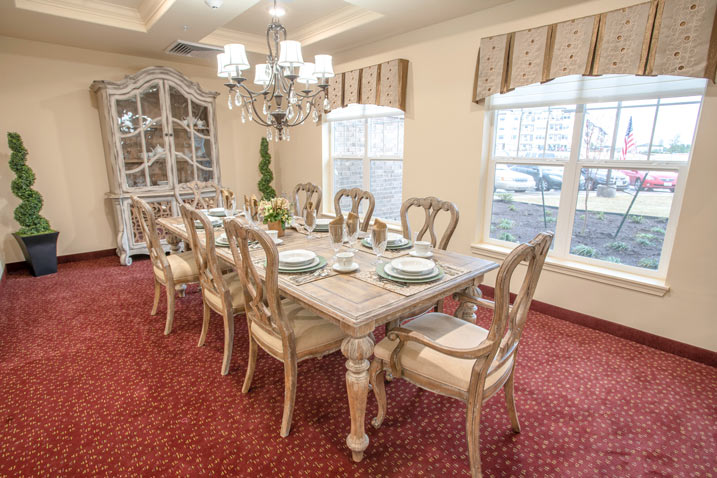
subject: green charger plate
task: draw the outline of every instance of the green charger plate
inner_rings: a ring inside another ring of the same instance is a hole
[[[278,269],[279,273],[286,274],[299,273],[310,272],[321,269],[327,265],[327,261],[322,255],[316,255],[319,259],[319,263],[313,266],[308,266],[300,269],[296,269],[288,270],[280,268]],[[266,266],[266,260],[263,265]]]
[[[439,271],[437,275],[428,278],[424,278],[406,279],[395,277],[388,274],[384,271],[385,264],[378,264],[376,267],[376,271],[379,276],[386,279],[396,282],[401,283],[427,283],[436,281],[444,277],[444,273],[441,267],[437,265],[438,271]]]
[[[386,250],[401,250],[410,248],[413,246],[413,242],[409,240],[406,244],[399,246],[386,246]],[[361,242],[362,245],[367,248],[372,249],[371,243],[366,239],[364,238]]]

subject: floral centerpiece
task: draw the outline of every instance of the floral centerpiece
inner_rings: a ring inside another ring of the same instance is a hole
[[[279,236],[283,236],[285,227],[291,220],[290,202],[285,198],[281,197],[277,197],[272,199],[260,201],[258,208],[259,215],[263,216],[263,222],[268,225],[268,229],[277,230]]]

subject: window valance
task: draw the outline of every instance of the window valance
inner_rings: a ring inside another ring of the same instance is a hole
[[[717,0],[653,0],[605,13],[481,39],[474,82],[473,100],[477,103],[494,94],[507,92],[521,86],[544,82],[560,77],[579,74],[584,75],[630,74],[635,75],[670,75],[714,79],[717,62],[717,31],[714,27],[717,10]]]
[[[383,63],[337,74],[329,80],[328,97],[332,110],[353,104],[367,104],[392,107],[406,111],[406,96],[408,65],[408,59],[395,59]]]

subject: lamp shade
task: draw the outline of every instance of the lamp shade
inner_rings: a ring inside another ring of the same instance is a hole
[[[240,44],[228,44],[224,46],[224,51],[226,55],[226,59],[227,65],[236,67],[236,69],[240,71],[251,67],[247,58],[245,49],[244,45]]]
[[[314,75],[314,63],[306,62],[301,65],[299,72],[298,82],[302,83],[306,85],[314,84],[319,83],[317,79]]]
[[[226,53],[221,53],[217,55],[217,76],[224,78],[230,78],[234,76],[238,76],[237,70],[235,66],[229,66],[227,63]]]
[[[297,41],[289,40],[280,41],[280,52],[278,64],[283,67],[295,67],[303,65],[303,60],[301,50],[301,43]]]
[[[257,64],[255,67],[255,72],[254,83],[258,85],[265,86],[269,84],[270,80],[269,69],[267,64]]]
[[[335,77],[332,64],[332,57],[329,55],[316,55],[315,58],[314,76],[318,78],[330,78]]]

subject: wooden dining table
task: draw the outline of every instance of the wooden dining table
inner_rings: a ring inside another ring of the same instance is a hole
[[[341,350],[346,359],[347,372],[345,376],[350,413],[351,429],[346,441],[355,462],[361,461],[370,440],[365,432],[365,415],[367,396],[369,389],[369,360],[373,354],[375,341],[373,332],[377,327],[401,318],[409,318],[428,309],[444,298],[458,292],[466,292],[474,295],[479,294],[477,287],[482,281],[486,273],[498,267],[496,263],[471,256],[448,251],[434,250],[433,260],[445,267],[452,267],[465,273],[445,278],[411,295],[390,290],[381,283],[373,284],[359,279],[356,273],[331,274],[325,277],[319,276],[306,283],[296,284],[280,273],[279,288],[282,295],[288,297],[326,320],[339,325],[347,335],[343,342]],[[293,249],[306,249],[330,259],[334,253],[328,235],[319,233],[317,237],[309,238],[303,233],[288,228],[278,247],[279,251]],[[174,251],[182,241],[188,241],[188,235],[180,216],[158,219],[159,226],[164,228]],[[371,250],[358,244],[355,260],[359,265],[359,271],[374,271],[377,258]],[[475,321],[475,307],[467,304],[460,307],[458,315],[465,320]],[[220,259],[230,264],[234,263],[230,248],[216,247],[217,254]],[[223,228],[215,228],[215,235],[223,233]],[[204,234],[199,234],[200,240],[204,241]]]

